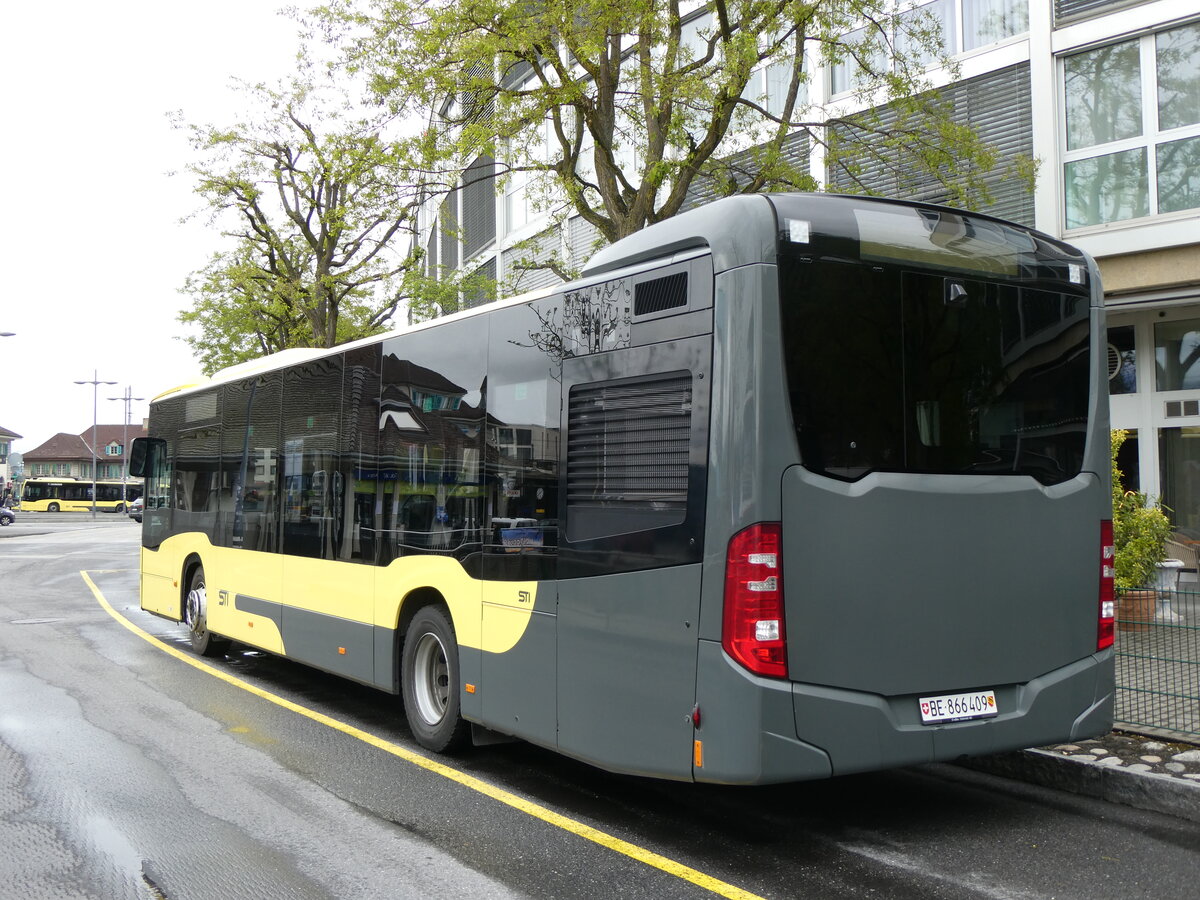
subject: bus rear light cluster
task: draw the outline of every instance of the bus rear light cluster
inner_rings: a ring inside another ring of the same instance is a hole
[[[1115,550],[1113,534],[1113,526],[1111,520],[1102,520],[1101,525],[1101,571],[1100,575],[1097,649],[1102,650],[1112,646],[1114,642],[1115,616]]]
[[[722,639],[722,646],[732,659],[755,674],[786,679],[788,673],[781,561],[781,525],[777,523],[760,523],[742,530],[731,539],[727,552]]]

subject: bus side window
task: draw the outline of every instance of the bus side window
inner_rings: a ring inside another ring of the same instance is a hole
[[[176,530],[211,532],[215,529],[218,509],[218,458],[220,429],[216,426],[206,426],[182,431],[178,439],[175,479]]]
[[[333,514],[332,481],[327,475],[335,468],[341,413],[343,368],[341,353],[302,364],[284,373],[283,402],[283,480],[285,486],[283,516],[283,550],[285,554],[328,559],[334,559],[335,520]]]
[[[277,372],[249,380],[226,385],[224,390],[220,478],[224,504],[221,509],[221,526],[216,539],[222,545],[269,552],[277,552],[278,505],[279,419],[281,380]]]
[[[385,565],[397,556],[427,553],[451,555],[472,567],[481,550],[484,493],[481,457],[482,434],[485,422],[484,391],[487,385],[487,318],[477,317],[386,340],[383,345],[383,372],[378,413],[380,475],[384,490],[381,529],[386,537],[380,563]]]
[[[557,571],[561,372],[561,338],[553,331],[561,321],[561,298],[554,297],[492,314],[489,349],[486,478],[488,486],[488,531],[485,544],[484,577],[495,580],[544,580],[556,577]]]
[[[377,504],[379,459],[378,454],[379,430],[377,426],[382,350],[376,345],[347,351],[344,358],[342,386],[343,423],[338,442],[338,468],[334,482],[336,559],[371,564],[375,562],[378,544]]]

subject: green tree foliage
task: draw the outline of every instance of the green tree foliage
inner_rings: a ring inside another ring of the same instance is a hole
[[[1166,542],[1171,533],[1171,524],[1160,502],[1149,498],[1144,493],[1122,490],[1117,462],[1118,451],[1129,433],[1122,430],[1114,430],[1111,435],[1112,471],[1112,515],[1115,555],[1115,586],[1119,589],[1136,589],[1151,585],[1156,577],[1156,566],[1166,558]]]
[[[291,347],[303,346],[310,342],[311,331],[294,305],[276,291],[276,280],[258,264],[255,245],[245,241],[233,250],[215,253],[206,267],[190,275],[183,290],[192,297],[193,307],[180,313],[179,320],[195,329],[183,339],[190,345],[204,372],[209,374],[227,366]]]
[[[230,245],[189,278],[183,290],[193,299],[193,308],[181,314],[181,320],[199,331],[186,339],[207,371],[292,346],[328,347],[383,330],[398,310],[421,259],[411,239],[417,195],[401,142],[386,137],[390,115],[362,116],[337,93],[297,83],[279,91],[262,85],[244,87],[258,117],[227,128],[176,123],[187,130],[198,162],[189,167],[197,192]]]
[[[970,207],[987,198],[983,178],[997,160],[971,130],[954,124],[919,72],[924,63],[943,58],[939,30],[927,14],[897,14],[893,0],[708,0],[701,5],[711,14],[698,26],[692,14],[700,6],[672,0],[543,0],[333,0],[316,12],[332,40],[346,41],[352,66],[368,74],[374,93],[398,110],[430,120],[422,144],[429,169],[448,178],[482,153],[497,159],[502,177],[526,177],[543,211],[581,215],[610,243],[679,212],[695,188],[720,196],[777,189],[816,190],[798,135],[807,137],[807,153],[820,153],[858,192],[869,191],[863,172],[887,172],[893,184],[938,184],[950,202]],[[810,104],[811,84],[825,62],[845,65],[857,100],[888,108],[883,116],[863,111],[864,104]],[[775,89],[765,93],[764,68]]]

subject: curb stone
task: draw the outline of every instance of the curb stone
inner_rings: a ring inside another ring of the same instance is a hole
[[[1101,799],[1110,802],[1165,814],[1200,823],[1200,782],[1147,771],[1135,771],[1095,759],[1086,759],[1041,749],[1032,749],[963,761],[962,765],[971,769]]]

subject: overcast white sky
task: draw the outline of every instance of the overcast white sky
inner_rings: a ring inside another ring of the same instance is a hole
[[[28,452],[58,432],[80,433],[92,425],[93,388],[72,383],[95,376],[118,384],[99,386],[99,422],[122,423],[125,404],[104,399],[122,395],[126,386],[145,399],[200,375],[175,316],[187,301],[179,291],[188,273],[202,266],[219,240],[200,220],[184,225],[179,221],[200,206],[185,175],[168,177],[190,160],[184,134],[171,130],[166,113],[182,109],[189,122],[233,122],[241,107],[230,78],[273,81],[291,72],[298,43],[293,22],[277,14],[284,0],[206,0],[202,3],[164,3],[159,0],[60,0],[56,2],[6,4],[0,20],[5,40],[0,58],[0,168],[5,183],[0,198],[0,330],[17,334],[0,340],[0,426],[23,435],[13,449]],[[139,424],[149,408],[147,401],[132,404],[133,421]]]

